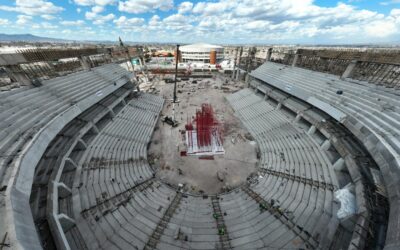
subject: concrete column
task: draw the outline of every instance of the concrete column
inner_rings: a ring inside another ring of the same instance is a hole
[[[87,58],[83,56],[79,56],[81,57],[78,57],[79,61],[80,61],[81,65],[82,66],[84,70],[91,70],[91,66]]]
[[[250,81],[250,77],[248,73],[247,72],[245,78],[245,82],[247,86],[248,87],[249,87]]]
[[[345,162],[343,158],[339,158],[333,165],[334,170],[339,171],[340,171],[344,170],[345,166]]]
[[[64,172],[65,170],[70,171],[75,170],[77,168],[77,164],[70,158],[66,158],[65,160],[64,167]]]
[[[347,184],[342,188],[347,189],[351,192],[354,193],[356,192],[355,186],[353,182],[350,182]]]
[[[75,149],[79,150],[83,150],[87,149],[88,146],[87,145],[82,139],[79,139],[77,142]]]
[[[321,146],[322,149],[326,151],[329,150],[330,146],[331,148],[331,143],[329,139],[325,140],[325,141]]]
[[[308,135],[312,135],[316,132],[316,128],[313,124],[308,131],[307,133]]]
[[[238,59],[238,57],[239,47],[237,47],[235,51],[234,63],[232,72],[231,77],[233,79],[235,79],[235,73],[236,63]]]
[[[277,107],[275,108],[279,110],[280,108],[281,110],[282,104],[283,103],[278,103]]]
[[[274,49],[270,48],[269,48],[267,52],[266,62],[267,61],[271,61],[272,51]]]
[[[27,86],[31,85],[31,81],[28,75],[23,71],[19,65],[9,65],[11,66],[6,66],[5,69],[8,75],[14,82],[18,82],[21,85]]]
[[[62,213],[57,216],[60,223],[64,232],[66,232],[70,230],[75,224],[75,220],[69,217],[68,215]]]
[[[294,120],[295,123],[298,123],[300,121],[301,117],[301,115],[299,114],[297,114]]]
[[[109,112],[108,112],[113,119],[115,116],[116,116],[114,112],[111,108],[107,108],[109,109]]]
[[[351,77],[353,73],[353,71],[358,62],[357,60],[353,60],[347,67],[343,74],[342,73],[341,79],[343,79]]]
[[[68,196],[72,194],[72,192],[70,188],[63,183],[62,182],[59,182],[55,183],[55,184],[58,189],[58,196],[62,198],[68,197]]]
[[[239,66],[240,66],[241,56],[243,52],[243,47],[241,47],[240,50],[237,63],[237,69],[236,76],[236,80],[239,80],[240,71]]]
[[[292,66],[295,67],[296,66],[299,56],[298,54],[295,54],[294,61],[293,59]]]
[[[99,134],[100,131],[99,130],[97,126],[95,126],[97,125],[92,122],[90,122],[92,125],[92,131],[93,129],[94,133]]]
[[[269,97],[267,93],[266,93],[264,97],[264,100],[267,100]]]

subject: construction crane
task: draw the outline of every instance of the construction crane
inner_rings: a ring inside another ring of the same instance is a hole
[[[133,73],[134,67],[132,63],[132,59],[129,53],[128,47],[125,46],[121,38],[122,37],[119,37],[119,41],[120,47],[124,49],[127,59],[130,62],[128,63],[127,61],[127,66],[129,71],[129,64],[131,67]]]
[[[144,54],[140,52],[138,46],[136,46],[136,50],[139,57],[139,63],[141,67],[140,68],[145,80],[145,83],[148,83],[148,78],[146,72],[143,70],[144,66],[142,62],[143,59],[144,61],[143,55]],[[122,40],[120,36],[119,39],[120,47],[122,47],[123,48],[130,63],[128,65],[128,70],[130,65],[132,69],[132,73],[134,71],[134,67],[132,62],[132,58],[130,55],[128,47],[124,45],[123,41]]]
[[[180,45],[178,44],[176,47],[176,51],[175,56],[176,60],[175,61],[176,65],[175,66],[175,70],[174,87],[173,91],[172,108],[172,117],[170,117],[166,116],[163,121],[172,126],[172,127],[176,127],[178,126],[178,122],[176,121],[175,114],[175,104],[178,103],[179,103],[179,101],[177,97],[177,79],[178,73],[179,55],[179,49]]]

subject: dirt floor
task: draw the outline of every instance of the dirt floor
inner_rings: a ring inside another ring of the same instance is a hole
[[[230,190],[244,183],[249,175],[257,172],[256,166],[257,162],[257,147],[255,142],[236,116],[225,99],[226,96],[244,86],[242,82],[234,82],[220,74],[216,74],[211,78],[196,79],[197,84],[193,84],[192,80],[179,82],[177,88],[178,92],[179,104],[175,104],[175,119],[180,123],[178,127],[173,128],[169,125],[161,121],[164,115],[172,116],[172,102],[173,84],[166,84],[162,81],[153,80],[155,90],[166,99],[162,113],[153,135],[152,141],[149,148],[149,161],[157,172],[156,177],[167,183],[174,185],[184,184],[187,191],[198,194],[214,194]],[[202,103],[210,103],[213,107],[214,111],[224,128],[224,155],[215,155],[213,160],[200,159],[196,156],[180,156],[180,151],[187,151],[181,132],[184,131],[187,120],[195,114],[196,109],[200,108]]]

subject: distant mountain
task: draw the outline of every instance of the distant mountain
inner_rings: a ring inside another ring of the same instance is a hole
[[[30,34],[1,34],[0,32],[0,42],[72,42],[68,40],[59,39],[44,37],[37,36]]]

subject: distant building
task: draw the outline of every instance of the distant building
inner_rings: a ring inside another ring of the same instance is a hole
[[[196,43],[198,44],[185,45],[180,47],[180,56],[179,61],[185,63],[195,63],[204,64],[215,65],[221,62],[224,58],[224,48],[221,46],[214,45],[202,43]]]

